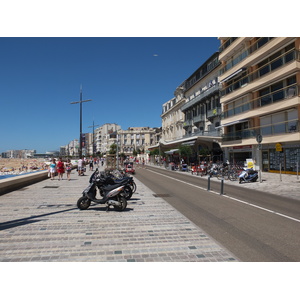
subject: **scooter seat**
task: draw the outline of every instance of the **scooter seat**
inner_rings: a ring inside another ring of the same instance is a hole
[[[108,191],[110,191],[119,187],[123,185],[121,184],[113,184],[115,185],[111,185],[103,186],[102,189],[107,192]]]

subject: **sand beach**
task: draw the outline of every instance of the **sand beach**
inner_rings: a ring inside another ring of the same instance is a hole
[[[44,159],[33,159],[29,158],[25,159],[11,158],[0,158],[0,175],[15,175],[32,172],[49,169],[48,168],[49,161]]]

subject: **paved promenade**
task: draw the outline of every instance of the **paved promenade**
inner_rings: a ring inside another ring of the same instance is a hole
[[[86,176],[79,176],[72,170],[71,181],[64,180],[60,181],[48,179],[4,195],[0,196],[0,262],[7,262],[116,262],[234,262],[239,260],[203,231],[162,199],[154,197],[152,191],[136,179],[137,191],[128,202],[127,209],[121,213],[112,209],[107,213],[105,205],[93,205],[87,210],[81,211],[77,208],[76,203],[82,191],[88,184],[89,177],[92,172],[88,171]]]

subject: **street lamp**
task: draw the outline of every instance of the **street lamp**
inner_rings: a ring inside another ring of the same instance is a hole
[[[82,104],[83,102],[87,102],[92,101],[91,99],[83,100],[82,99],[82,85],[80,88],[80,101],[72,102],[69,104],[78,104],[79,102],[80,106],[80,136],[79,143],[80,141],[79,150],[79,158],[83,157],[82,156]]]

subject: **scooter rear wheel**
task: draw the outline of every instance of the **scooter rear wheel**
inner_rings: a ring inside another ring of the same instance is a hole
[[[89,205],[90,207],[91,201],[92,200],[89,200],[86,196],[82,196],[84,197],[79,198],[77,202],[77,206],[80,210],[84,210],[88,209]]]
[[[132,196],[133,192],[130,186],[129,187],[128,185],[124,187],[124,196],[128,201]]]
[[[115,204],[114,209],[118,211],[122,211],[126,209],[127,205],[127,201],[124,197],[120,197],[118,200],[121,204],[121,206],[116,206]]]

